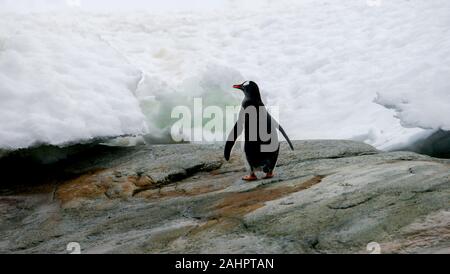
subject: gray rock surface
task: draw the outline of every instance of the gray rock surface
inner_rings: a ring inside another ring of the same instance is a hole
[[[83,253],[368,253],[366,248],[369,242],[378,242],[382,253],[450,253],[450,161],[437,159],[409,152],[382,153],[368,145],[351,141],[295,141],[295,151],[290,151],[284,143],[274,179],[245,182],[239,179],[245,172],[238,145],[229,163],[223,160],[223,145],[196,145],[192,144],[143,146],[127,149],[116,154],[74,163],[63,167],[65,174],[77,174],[66,179],[53,179],[16,188],[10,184],[0,192],[0,253],[67,253],[66,247],[69,242],[79,242]]]

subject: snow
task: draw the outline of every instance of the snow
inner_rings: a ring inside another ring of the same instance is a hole
[[[9,12],[0,17],[0,147],[17,148],[39,143],[61,144],[103,136],[148,133],[153,136],[165,136],[174,121],[170,119],[170,111],[177,105],[191,105],[194,97],[202,97],[205,105],[239,105],[240,95],[230,87],[247,79],[258,82],[267,105],[279,106],[281,123],[292,139],[341,138],[360,140],[383,149],[410,142],[439,128],[450,130],[450,0],[424,1],[420,0],[370,1],[360,0],[338,1],[327,0],[275,1],[196,1],[189,5],[182,1],[147,2],[139,1],[114,1],[107,5],[100,0],[81,1],[80,5],[68,6],[54,0],[45,7],[19,8],[11,2],[0,1],[0,9]],[[41,12],[23,15],[30,10]]]
[[[139,107],[139,103],[133,94],[141,77],[140,71],[125,62],[117,53],[98,38],[95,33],[87,33],[78,29],[71,31],[70,26],[63,23],[63,18],[49,18],[33,16],[18,21],[16,17],[2,16],[0,41],[2,41],[0,51],[0,147],[11,149],[28,147],[39,143],[64,144],[93,138],[145,133],[146,127],[144,117]]]
[[[391,86],[396,92],[379,92],[376,102],[388,108],[396,110],[396,117],[398,117],[404,127],[419,127],[425,129],[437,129],[450,130],[450,83],[449,79],[450,71],[450,67],[442,67],[438,70],[432,69],[432,63],[423,67],[424,71],[419,72],[415,71],[408,71],[404,73],[410,75],[406,77],[418,77],[415,81],[415,85],[406,85],[396,84],[398,80],[397,78]],[[435,57],[434,63],[440,63],[439,57]],[[399,78],[404,75],[398,75]]]

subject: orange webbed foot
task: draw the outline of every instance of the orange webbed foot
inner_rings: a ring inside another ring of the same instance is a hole
[[[269,179],[274,177],[274,173],[273,172],[269,172],[267,173],[266,173],[265,177],[262,178],[264,179]]]
[[[247,181],[254,181],[258,179],[256,175],[253,173],[249,175],[243,177],[242,180]]]

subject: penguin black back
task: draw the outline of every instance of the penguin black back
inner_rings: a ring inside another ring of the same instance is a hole
[[[243,178],[245,180],[255,180],[256,178],[254,171],[260,168],[266,173],[266,178],[271,178],[278,158],[279,148],[277,129],[279,129],[285,137],[292,149],[292,144],[281,126],[269,114],[262,100],[258,85],[252,81],[247,81],[241,84],[232,87],[243,91],[245,97],[242,102],[242,106],[238,120],[235,125],[226,142],[224,154],[226,160],[229,160],[232,148],[236,140],[245,127],[244,150],[251,171],[250,175]]]

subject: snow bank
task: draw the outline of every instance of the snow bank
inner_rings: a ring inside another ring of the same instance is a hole
[[[0,17],[0,112],[2,118],[0,126],[0,146],[25,146],[35,141],[57,143],[89,136],[142,132],[142,113],[152,136],[164,136],[173,122],[168,114],[175,105],[190,105],[195,96],[201,96],[207,105],[216,104],[220,106],[239,103],[240,96],[229,86],[244,79],[253,79],[260,85],[267,104],[279,106],[281,123],[292,139],[347,138],[363,141],[381,148],[412,141],[426,132],[420,128],[447,129],[450,105],[447,77],[450,63],[450,1],[443,0],[425,1],[419,0],[373,1],[357,0],[341,1],[321,0],[244,2],[243,1],[216,1],[220,8],[202,9],[187,13],[192,7],[178,13],[167,12],[151,5],[143,12],[97,14],[77,11],[61,15],[47,14],[28,16],[12,15]],[[89,11],[85,1],[81,8]],[[99,5],[91,9],[99,12]]]
[[[141,76],[141,72],[124,61],[122,57],[92,32],[86,32],[78,28],[73,29],[71,25],[75,21],[65,21],[63,17],[37,17],[29,15],[25,18],[3,16],[0,21],[0,147],[11,149],[28,147],[37,143],[45,143],[58,145],[91,138],[144,133],[146,128],[144,118],[139,107],[139,103],[133,93]]]
[[[388,108],[395,110],[396,116],[400,119],[402,126],[412,128],[417,127],[425,129],[438,130],[436,129],[450,130],[450,59],[447,58],[448,65],[436,68],[434,62],[438,65],[443,61],[439,59],[441,54],[430,50],[426,63],[422,68],[417,68],[409,69],[398,75],[393,76],[394,79],[390,85],[391,91],[379,91],[376,102]],[[407,81],[401,81],[399,80],[405,78],[415,79],[414,84]],[[447,42],[448,53],[450,56],[450,43]]]

